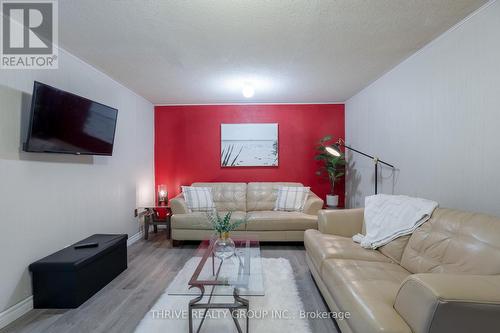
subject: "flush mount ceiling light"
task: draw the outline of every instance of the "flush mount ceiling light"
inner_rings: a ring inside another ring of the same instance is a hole
[[[255,93],[255,89],[254,89],[253,85],[249,84],[250,83],[245,83],[242,88],[242,93],[245,98],[249,98],[253,97]]]
[[[266,98],[266,96],[272,95],[282,88],[277,79],[270,76],[242,73],[229,73],[231,74],[224,75],[214,78],[209,87],[216,93],[236,101],[241,99],[248,100],[257,96],[259,99]]]

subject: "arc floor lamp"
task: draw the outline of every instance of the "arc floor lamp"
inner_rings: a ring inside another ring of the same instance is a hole
[[[336,143],[331,146],[326,147],[326,151],[330,154],[337,157],[341,155],[341,152],[340,147],[343,147],[349,150],[351,150],[357,153],[369,158],[373,160],[375,168],[375,194],[379,193],[378,192],[378,164],[380,163],[390,167],[394,169],[395,167],[392,165],[384,161],[379,159],[379,158],[365,153],[346,145],[345,144],[344,140],[340,139],[336,142]]]

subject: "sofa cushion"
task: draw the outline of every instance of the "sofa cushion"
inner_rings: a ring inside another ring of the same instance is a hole
[[[282,186],[304,186],[300,183],[286,182],[252,182],[248,183],[247,196],[247,211],[269,211],[273,210],[277,199],[278,188]]]
[[[202,187],[182,186],[182,192],[187,206],[190,212],[212,212],[215,208],[212,193],[212,188],[208,187]]]
[[[401,263],[402,256],[407,245],[410,237],[410,235],[406,235],[398,238],[382,246],[377,249],[383,254],[399,264]]]
[[[212,187],[212,192],[213,200],[218,211],[246,211],[247,209],[246,205],[247,197],[246,198],[247,190],[247,183],[234,183],[214,182],[212,183],[193,183],[192,186],[201,187]]]
[[[341,311],[350,313],[348,324],[353,332],[373,332],[398,333],[411,332],[411,330],[402,318],[393,307],[397,293],[402,282],[410,273],[397,264],[381,262],[359,260],[327,259],[323,264],[321,276],[326,286],[338,305]]]
[[[449,209],[436,209],[431,218],[413,233],[403,254],[401,265],[413,273],[426,273],[430,272],[441,273],[493,274],[500,274],[500,218],[476,213],[465,212]]]
[[[276,201],[274,209],[276,211],[295,211],[302,212],[310,191],[310,187],[298,186],[299,187],[282,186],[278,188],[278,192]]]
[[[255,211],[253,212],[248,212],[247,217],[247,222],[246,231],[279,231],[281,230],[285,231],[301,231],[313,228],[317,228],[317,217],[298,212],[265,211]]]
[[[379,262],[391,262],[391,260],[376,250],[366,249],[362,248],[359,244],[353,242],[351,238],[321,233],[320,231],[311,229],[306,231],[304,235],[304,244],[308,254],[319,272],[321,272],[324,260],[332,258],[341,259],[355,259]]]
[[[207,213],[199,212],[192,212],[194,213],[180,214],[176,214],[172,216],[171,227],[174,229],[186,229],[207,230],[211,230],[213,229],[211,224]],[[231,221],[241,220],[246,218],[246,212],[238,211],[232,212]],[[245,230],[245,224],[239,226],[236,230]],[[221,211],[223,212],[219,212],[219,216],[224,216],[227,212]]]

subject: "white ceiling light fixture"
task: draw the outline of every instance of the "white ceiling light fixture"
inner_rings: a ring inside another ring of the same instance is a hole
[[[215,94],[220,95],[232,96],[232,101],[245,103],[249,102],[257,98],[259,101],[281,89],[281,84],[278,75],[263,75],[243,73],[229,73],[215,78],[209,83],[211,88]]]
[[[255,89],[254,89],[253,85],[249,84],[250,83],[245,83],[244,85],[243,83],[242,93],[245,98],[249,98],[253,97],[255,93]]]

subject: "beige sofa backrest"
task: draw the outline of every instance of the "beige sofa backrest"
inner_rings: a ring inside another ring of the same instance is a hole
[[[402,236],[394,240],[389,243],[378,248],[379,251],[386,256],[390,258],[399,264],[401,264],[401,260],[406,247],[410,237],[410,235],[405,235],[407,236]]]
[[[214,201],[217,211],[246,211],[247,195],[247,184],[245,183],[214,182],[210,182],[208,183],[193,183],[192,186],[203,187],[211,187]]]
[[[500,218],[482,214],[466,212],[450,209],[441,209],[437,208],[433,214],[430,220],[425,223],[412,234],[403,254],[401,265],[412,273],[453,273],[476,274],[500,274]]]
[[[278,188],[281,186],[304,186],[300,183],[290,182],[252,182],[248,183],[247,194],[247,211],[266,211],[273,210],[277,197]]]

